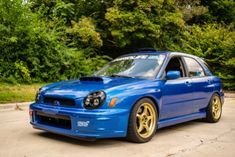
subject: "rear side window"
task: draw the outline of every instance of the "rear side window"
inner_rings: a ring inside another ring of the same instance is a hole
[[[205,76],[205,73],[202,67],[201,66],[195,59],[187,57],[184,57],[185,62],[188,70],[188,75],[191,77],[201,77]]]

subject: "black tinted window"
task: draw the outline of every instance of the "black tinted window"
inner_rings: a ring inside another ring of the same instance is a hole
[[[200,77],[205,76],[205,74],[203,68],[201,66],[195,59],[187,57],[184,57],[186,63],[187,69],[188,67],[188,72],[190,77]]]

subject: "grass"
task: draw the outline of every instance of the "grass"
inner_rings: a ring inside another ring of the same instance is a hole
[[[0,83],[0,104],[8,103],[19,102],[25,102],[34,101],[35,97],[35,95],[37,91],[41,86],[45,85],[45,83],[41,84],[32,84],[28,85],[24,84],[19,84],[13,85],[15,84]]]

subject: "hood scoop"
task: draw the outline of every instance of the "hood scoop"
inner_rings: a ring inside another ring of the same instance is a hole
[[[91,82],[103,82],[104,81],[102,77],[94,76],[88,76],[84,77],[81,77],[80,80],[82,82],[88,81]]]

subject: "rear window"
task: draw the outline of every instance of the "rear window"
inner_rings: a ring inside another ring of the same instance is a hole
[[[201,77],[205,76],[205,73],[203,68],[195,59],[187,57],[184,57],[187,67],[188,71],[188,75],[191,77]]]

